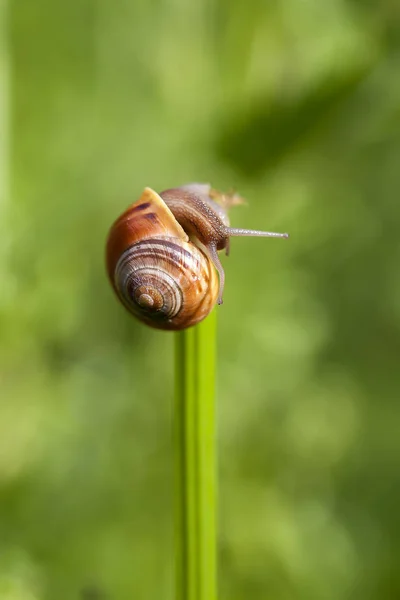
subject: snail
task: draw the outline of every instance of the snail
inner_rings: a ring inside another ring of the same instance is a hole
[[[159,194],[147,186],[138,201],[133,204],[115,221],[110,230],[107,243],[106,258],[108,277],[116,294],[124,306],[135,316],[149,326],[165,330],[180,330],[195,325],[208,315],[216,303],[222,304],[225,279],[224,271],[217,252],[223,250],[228,254],[230,237],[241,236],[288,237],[288,234],[231,228],[226,209],[242,200],[237,196],[223,194],[212,189],[210,185],[194,183],[166,190]]]

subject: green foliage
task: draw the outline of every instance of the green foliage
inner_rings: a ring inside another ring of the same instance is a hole
[[[0,103],[0,394],[0,598],[7,600],[65,600],[94,597],[118,600],[173,598],[173,473],[172,406],[173,336],[142,327],[119,306],[104,275],[104,240],[112,220],[149,185],[157,190],[191,181],[209,181],[219,189],[237,189],[249,203],[231,210],[232,225],[290,232],[290,240],[232,239],[230,258],[224,260],[227,280],[223,306],[218,308],[218,412],[220,539],[220,600],[329,600],[398,598],[400,591],[398,560],[400,552],[399,496],[400,288],[398,275],[400,98],[398,69],[400,16],[396,3],[346,0],[214,1],[43,0],[1,3],[0,18],[0,76],[2,98],[10,100]]]

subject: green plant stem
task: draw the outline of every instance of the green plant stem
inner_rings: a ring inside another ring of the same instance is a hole
[[[176,379],[175,400],[175,409],[176,499],[176,523],[175,530],[176,590],[175,599],[180,600],[216,600],[216,494],[215,375],[216,311],[214,310],[203,322],[192,328],[175,334],[175,375]]]

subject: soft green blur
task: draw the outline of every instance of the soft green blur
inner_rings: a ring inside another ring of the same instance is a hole
[[[173,600],[172,336],[140,325],[117,303],[104,274],[104,244],[110,223],[148,186],[158,190],[192,181],[210,182],[221,190],[237,189],[249,203],[231,210],[232,225],[290,232],[290,240],[233,238],[230,258],[223,258],[227,279],[223,306],[218,308],[219,348],[218,376],[220,576],[220,600],[394,600],[400,597],[400,272],[400,4],[392,0],[63,0],[0,0],[0,600]]]

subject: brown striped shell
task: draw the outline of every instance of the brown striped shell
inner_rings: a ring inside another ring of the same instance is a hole
[[[139,200],[128,208],[116,221],[111,228],[107,244],[107,268],[110,281],[118,297],[128,310],[148,325],[159,329],[180,330],[196,324],[207,316],[217,301],[222,305],[225,277],[218,251],[225,250],[228,255],[231,236],[245,236],[287,238],[288,234],[230,227],[226,209],[242,201],[237,195],[224,194],[212,189],[209,184],[193,183],[176,188],[166,190],[160,194],[146,187]]]
[[[128,208],[116,221],[111,228],[108,239],[106,256],[108,276],[115,291],[122,303],[129,311],[146,324],[159,329],[170,330],[180,330],[196,324],[207,316],[217,301],[219,287],[217,273],[207,253],[191,242],[185,232],[161,197],[150,188],[146,188],[139,200]]]

